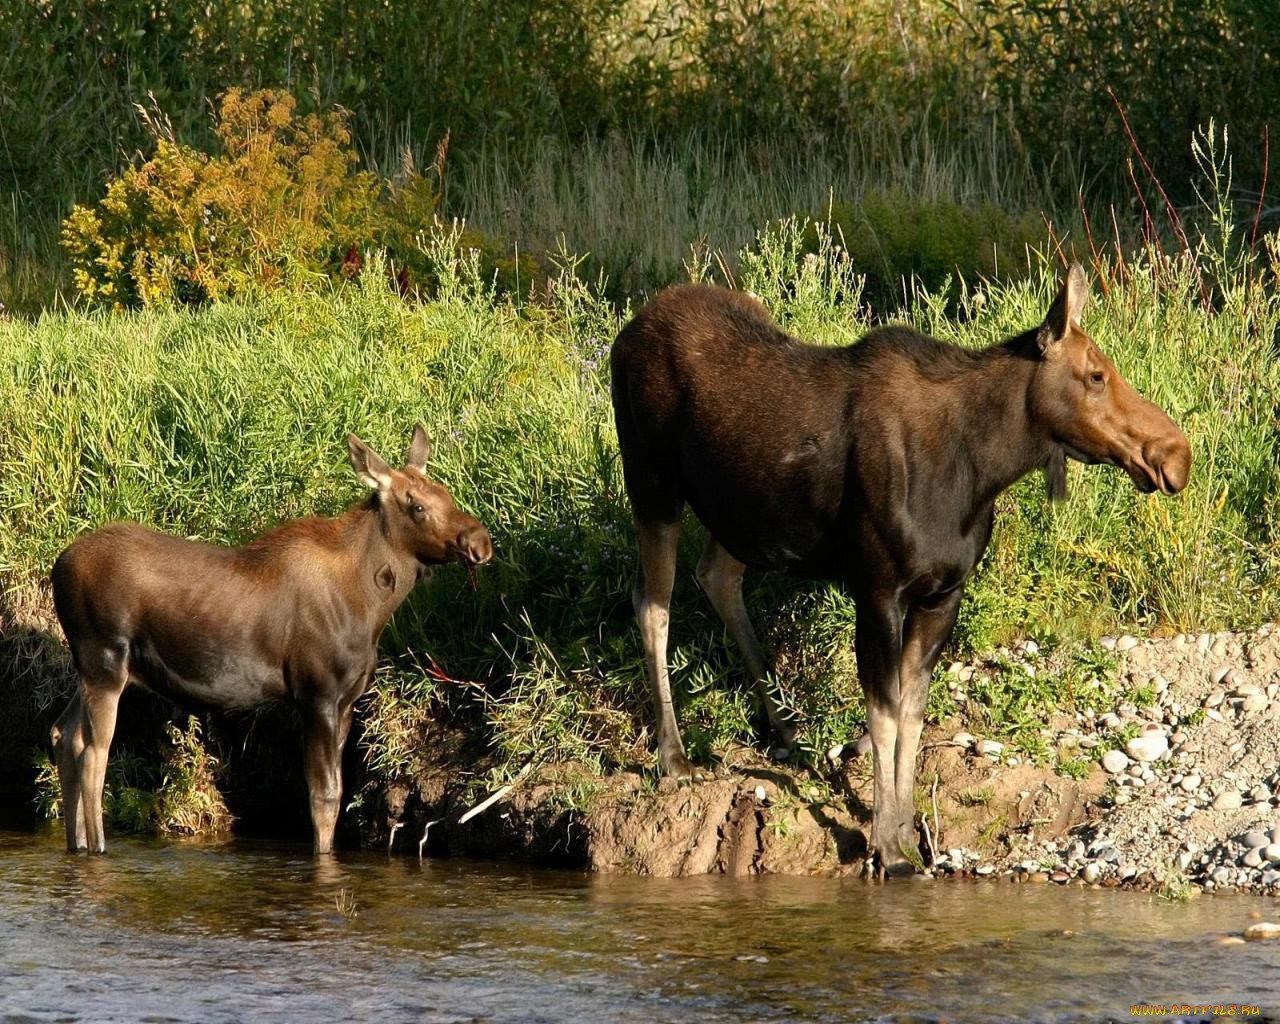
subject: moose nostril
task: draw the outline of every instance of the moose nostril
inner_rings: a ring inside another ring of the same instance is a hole
[[[492,543],[488,532],[482,527],[472,527],[461,532],[458,538],[458,546],[470,561],[477,563],[487,562],[492,556]]]
[[[1186,486],[1189,475],[1191,460],[1191,453],[1189,445],[1184,438],[1178,437],[1171,442],[1154,445],[1146,452],[1144,456],[1148,464],[1157,470],[1165,485],[1161,488],[1171,495],[1180,491]]]

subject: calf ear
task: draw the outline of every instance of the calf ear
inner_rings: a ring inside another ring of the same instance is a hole
[[[426,465],[432,449],[431,443],[421,423],[415,423],[411,442],[406,457],[406,466],[422,472],[426,471]]]
[[[1067,496],[1066,458],[1065,451],[1061,446],[1057,446],[1052,454],[1042,468],[1048,497],[1051,502],[1059,502],[1065,500]]]
[[[1083,269],[1077,262],[1070,266],[1064,281],[1047,314],[1044,322],[1037,334],[1037,340],[1042,355],[1065,338],[1073,324],[1078,325],[1089,288]]]
[[[367,486],[376,490],[385,490],[390,488],[392,480],[391,469],[385,461],[356,435],[348,433],[347,440],[349,461],[358,478]]]

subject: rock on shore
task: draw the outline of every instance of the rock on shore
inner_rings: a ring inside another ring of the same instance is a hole
[[[1153,703],[1140,708],[1120,697],[1111,711],[1055,714],[1040,732],[1047,748],[1069,752],[1086,773],[1061,774],[1051,765],[1034,764],[961,717],[928,728],[918,771],[919,804],[927,807],[921,861],[937,873],[1065,883],[1280,892],[1280,631],[1268,625],[1253,633],[1104,638],[1125,684],[1116,692],[1153,694]],[[667,875],[709,873],[845,873],[860,870],[870,818],[871,757],[852,741],[828,753],[832,771],[822,778],[767,761],[748,749],[729,750],[715,780],[684,786],[634,773],[588,779],[568,765],[541,772],[497,807],[464,826],[450,823],[465,806],[442,776],[387,793],[389,818],[413,835],[425,820],[439,819],[429,849],[570,863],[595,870]],[[947,673],[962,687],[982,666],[955,663]],[[1030,641],[999,657],[1034,659]]]

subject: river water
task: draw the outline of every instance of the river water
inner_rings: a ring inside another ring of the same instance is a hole
[[[67,856],[57,834],[0,832],[0,1022],[378,1022],[655,1022],[1129,1020],[1135,1003],[1260,1006],[1263,1019],[1280,1019],[1280,941],[1223,947],[1213,939],[1248,924],[1251,911],[1280,920],[1280,901],[1268,897],[1212,896],[1174,905],[1145,894],[999,882],[911,881],[874,885],[854,880],[783,878],[657,880],[541,870],[461,860],[430,861],[350,853],[320,864],[301,847],[240,842],[209,845],[113,838],[108,857]]]

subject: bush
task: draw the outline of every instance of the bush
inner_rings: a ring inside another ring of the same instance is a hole
[[[384,181],[358,166],[345,111],[298,115],[293,96],[269,90],[246,94],[234,88],[222,98],[214,128],[219,150],[213,156],[176,141],[161,121],[153,119],[155,154],[109,183],[105,197],[94,207],[75,206],[63,227],[63,244],[72,261],[75,286],[84,300],[117,308],[170,303],[196,303],[278,287],[298,289],[357,274],[368,250],[387,249],[392,255],[401,292],[428,283],[422,237],[437,230],[444,148],[433,176],[421,174],[409,163],[394,180]],[[523,269],[527,281],[537,265],[509,262],[496,243],[470,230],[461,243],[480,252],[486,271],[503,285]]]

